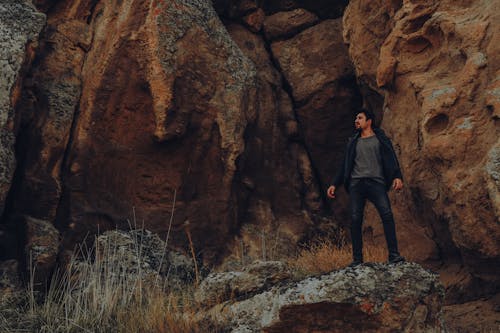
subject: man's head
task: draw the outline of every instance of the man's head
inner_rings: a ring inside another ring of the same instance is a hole
[[[362,130],[370,128],[374,126],[373,123],[375,121],[375,117],[373,112],[369,110],[364,109],[360,109],[357,113],[355,120],[355,128],[358,130]]]

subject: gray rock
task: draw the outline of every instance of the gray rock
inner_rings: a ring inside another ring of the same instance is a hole
[[[114,231],[108,231],[96,238],[95,246],[96,256],[101,262],[101,266],[111,269],[117,274],[123,275],[129,279],[139,276],[145,279],[161,277],[163,283],[173,288],[181,287],[195,278],[195,270],[193,260],[179,253],[168,250],[164,241],[159,238],[159,236],[147,230],[136,230],[126,231],[116,230]]]
[[[492,147],[488,154],[488,159],[485,167],[487,188],[494,208],[497,216],[500,216],[500,140],[498,140],[496,145]]]
[[[2,74],[0,78],[0,213],[3,212],[7,191],[9,190],[15,167],[14,144],[15,140],[14,125],[14,109],[12,104],[12,92],[19,79],[19,75],[26,60],[26,47],[28,43],[36,41],[38,35],[45,23],[45,16],[36,10],[30,1],[14,0],[2,0],[0,3],[0,71]]]
[[[270,288],[274,284],[279,281],[287,279],[291,276],[289,270],[283,262],[275,261],[256,261],[241,271],[237,272],[231,272],[211,273],[204,279],[195,293],[195,298],[198,303],[208,306],[223,302],[227,300],[236,298],[240,299],[249,297]]]
[[[426,270],[413,262],[394,265],[380,264],[367,264],[354,268],[347,268],[317,277],[311,277],[299,282],[275,287],[240,302],[229,302],[213,308],[210,313],[213,319],[220,325],[233,332],[308,332],[317,331],[340,332],[356,331],[371,332],[441,332],[445,330],[442,318],[441,309],[444,298],[444,288],[440,283],[437,275]]]

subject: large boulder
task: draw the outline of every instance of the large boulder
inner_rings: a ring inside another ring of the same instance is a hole
[[[445,330],[441,311],[444,298],[444,290],[437,275],[425,270],[417,264],[405,263],[396,265],[378,264],[367,264],[353,268],[347,268],[317,277],[311,277],[296,283],[290,283],[272,287],[266,291],[244,300],[226,302],[211,309],[211,314],[217,324],[232,332],[344,332],[348,331],[381,332],[403,331],[412,332],[441,332]]]
[[[172,231],[171,245],[187,248],[189,237],[207,261],[213,261],[227,250],[227,243],[237,229],[239,183],[236,172],[238,159],[245,149],[244,136],[248,121],[255,118],[256,67],[233,42],[209,1],[182,0],[171,2],[155,2],[151,7],[142,2],[128,0],[100,2],[93,6],[91,2],[83,1],[70,6],[65,2],[58,2],[51,7],[45,47],[40,50],[40,59],[32,73],[34,83],[25,99],[32,100],[39,114],[30,123],[31,132],[25,139],[26,147],[35,147],[26,156],[26,167],[20,173],[21,183],[14,206],[16,212],[54,221],[64,232],[64,248],[71,248],[88,234],[119,227],[126,228],[133,209],[152,231],[165,235],[168,230]],[[27,102],[23,111],[27,114],[33,104]]]
[[[444,262],[460,260],[477,276],[494,285],[499,277],[500,241],[498,186],[498,94],[496,90],[499,72],[499,36],[500,12],[498,2],[444,1],[370,1],[356,0],[350,2],[344,17],[344,37],[359,78],[373,90],[384,95],[383,127],[394,140],[406,181],[406,191],[395,204],[395,211],[400,217],[402,247],[411,248],[411,252],[420,254],[419,260],[429,260],[438,257]],[[429,251],[429,241],[415,242],[414,234],[427,235],[438,244],[434,251]]]
[[[290,39],[271,43],[271,48],[274,56],[287,82],[290,87],[301,135],[304,140],[307,151],[311,159],[315,175],[322,186],[323,193],[331,183],[335,170],[342,160],[347,138],[352,134],[353,128],[354,111],[360,106],[361,100],[352,64],[342,38],[342,19],[330,19],[322,22],[301,32]],[[332,202],[332,206],[338,221],[348,220],[347,204],[344,195],[339,201]]]
[[[343,77],[353,75],[353,70],[348,56],[347,49],[344,47],[342,39],[342,19],[327,20],[303,31],[293,38],[283,41],[278,41],[271,44],[273,55],[277,61],[286,79],[292,90],[293,97],[295,101],[302,102],[312,97],[314,93],[322,88],[329,83]]]
[[[105,277],[115,281],[122,279],[135,282],[144,281],[148,287],[154,287],[183,288],[197,279],[197,274],[193,260],[180,253],[168,250],[167,244],[156,235],[148,230],[139,229],[126,231],[118,230],[108,231],[96,237],[91,253],[76,253],[72,264],[73,273],[78,274],[100,273]],[[134,284],[129,286],[133,288]]]
[[[39,34],[45,23],[45,15],[38,13],[30,1],[6,0],[0,3],[0,67],[2,75],[0,79],[0,214],[4,212],[5,201],[11,185],[16,165],[16,160],[14,150],[15,139],[19,125],[19,116],[14,112],[21,93],[21,83],[24,75],[34,57],[34,52]]]
[[[266,18],[264,22],[264,31],[265,35],[268,40],[283,39],[291,37],[301,31],[319,22],[319,19],[315,14],[311,13],[306,10],[300,8],[290,11],[277,13]]]

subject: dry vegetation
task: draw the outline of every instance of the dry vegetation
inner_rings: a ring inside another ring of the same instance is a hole
[[[350,264],[352,260],[352,249],[350,244],[345,239],[342,233],[337,240],[323,239],[317,241],[306,248],[302,249],[294,260],[290,261],[290,265],[300,271],[312,274],[317,274],[326,273],[343,268]],[[387,262],[387,251],[385,246],[376,246],[369,242],[364,244],[363,255],[366,262]]]
[[[80,332],[171,332],[175,333],[190,332],[215,332],[214,328],[203,327],[195,318],[197,311],[192,297],[193,285],[187,285],[171,290],[165,286],[163,277],[150,272],[141,274],[141,263],[137,261],[137,274],[131,274],[111,261],[95,260],[88,253],[83,260],[73,257],[64,274],[55,275],[47,292],[43,293],[35,290],[33,278],[27,290],[20,295],[11,298],[11,302],[0,302],[0,332],[49,332],[53,333]],[[117,250],[110,247],[109,251],[116,255]]]

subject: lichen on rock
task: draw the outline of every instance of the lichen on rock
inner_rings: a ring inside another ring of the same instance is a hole
[[[6,196],[11,184],[16,162],[14,154],[14,147],[17,125],[14,110],[18,98],[23,66],[30,62],[29,44],[36,43],[38,35],[45,24],[45,15],[38,12],[29,1],[7,0],[0,3],[0,68],[2,75],[0,82],[0,214],[3,213]]]

